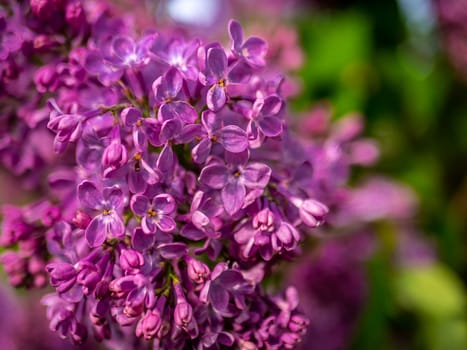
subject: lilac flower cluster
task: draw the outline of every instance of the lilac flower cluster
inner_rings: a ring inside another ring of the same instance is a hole
[[[91,23],[85,18],[83,4],[78,1],[65,0],[49,1],[13,1],[7,0],[0,3],[0,166],[23,180],[22,184],[32,189],[40,185],[46,167],[58,162],[56,155],[49,150],[53,139],[46,127],[49,112],[44,101],[53,93],[65,94],[70,87],[77,84],[83,72],[77,63],[81,41],[88,35]]]
[[[358,118],[345,119],[327,135],[309,140],[292,133],[281,86],[282,78],[272,75],[266,64],[267,42],[257,37],[245,37],[240,23],[231,20],[228,26],[230,41],[226,49],[221,43],[203,43],[169,31],[159,32],[150,30],[139,36],[126,22],[115,18],[102,2],[71,0],[9,1],[0,14],[0,33],[2,140],[1,156],[30,161],[35,151],[47,155],[47,159],[27,164],[36,174],[47,164],[49,190],[37,201],[24,207],[4,206],[0,243],[7,249],[0,257],[13,286],[41,287],[49,280],[55,291],[42,299],[53,331],[75,343],[83,343],[90,335],[114,348],[195,349],[293,349],[301,342],[309,322],[298,310],[298,293],[291,285],[275,296],[264,289],[264,282],[278,262],[296,257],[306,234],[314,231],[341,206],[351,164],[370,164],[377,155],[373,143],[358,139],[362,124]],[[47,133],[46,127],[54,134],[53,141],[34,146],[32,133]],[[18,150],[10,135],[16,135],[19,145],[29,144],[32,151]],[[51,150],[60,155],[61,160],[52,162]],[[21,46],[14,35],[22,35]],[[23,118],[22,105],[28,106]],[[38,123],[27,124],[31,117]]]
[[[90,332],[99,340],[120,338],[129,345],[150,342],[156,348],[181,348],[189,344],[201,350],[233,346],[241,348],[292,348],[300,341],[308,322],[297,310],[298,296],[291,286],[283,296],[270,296],[261,288],[261,281],[275,261],[295,254],[303,235],[299,228],[320,226],[328,209],[290,178],[287,152],[301,152],[301,144],[290,147],[284,118],[286,113],[279,82],[266,80],[262,75],[267,45],[262,39],[251,37],[245,40],[239,23],[230,21],[231,48],[226,50],[218,43],[204,44],[154,32],[134,41],[129,30],[103,12],[97,16],[91,3],[85,4],[78,1],[30,1],[30,10],[26,3],[8,5],[1,16],[7,30],[2,32],[2,65],[28,60],[39,99],[54,96],[48,103],[50,117],[47,126],[55,135],[52,148],[59,153],[76,154],[75,160],[53,168],[49,176],[50,201],[45,198],[27,207],[4,206],[3,210],[2,245],[14,248],[1,255],[12,284],[38,287],[45,284],[47,272],[55,292],[44,297],[51,328],[75,343],[83,343]],[[45,22],[43,41],[56,36],[60,46],[49,45],[43,57],[34,53],[26,55],[24,46],[14,46],[9,34],[27,31],[32,40],[38,40],[38,31]],[[26,91],[8,80],[5,93]],[[31,62],[42,59],[50,64],[33,68]],[[17,122],[16,109],[6,115]],[[13,98],[16,105],[21,104],[23,96]],[[34,111],[41,103],[36,101],[31,107]],[[19,78],[29,85],[31,80]]]

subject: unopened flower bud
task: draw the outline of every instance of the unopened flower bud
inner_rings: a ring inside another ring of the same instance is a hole
[[[117,169],[126,164],[128,160],[128,156],[127,152],[126,147],[119,142],[112,142],[104,151],[102,158],[102,164],[105,168],[109,167],[113,169]]]
[[[136,330],[136,335],[139,337],[143,336],[146,339],[150,339],[154,338],[160,329],[162,324],[161,316],[159,312],[156,308],[155,310],[149,311],[141,318],[137,325]]]
[[[200,284],[204,282],[209,275],[210,273],[208,266],[200,261],[190,257],[187,262],[188,266],[187,265],[187,270],[189,278],[193,280],[195,282]]]
[[[123,249],[121,252],[119,261],[120,263],[120,267],[125,271],[132,273],[137,273],[139,270],[144,264],[144,258],[141,253],[131,249]]]
[[[80,210],[77,210],[72,220],[72,221],[78,228],[82,229],[86,229],[88,226],[91,220],[91,217],[86,213]]]

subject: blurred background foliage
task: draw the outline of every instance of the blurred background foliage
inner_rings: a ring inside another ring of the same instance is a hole
[[[443,50],[442,38],[433,4],[428,1],[410,0],[391,1],[351,0],[345,1],[311,1],[292,26],[296,24],[305,55],[304,66],[297,74],[302,80],[302,92],[292,103],[297,111],[304,111],[319,102],[328,101],[333,109],[333,116],[337,118],[351,112],[359,112],[365,117],[368,135],[378,140],[381,148],[381,158],[375,170],[413,187],[421,202],[416,224],[436,247],[439,261],[431,266],[399,267],[392,263],[391,244],[397,231],[384,225],[378,228],[379,248],[367,267],[371,288],[370,296],[353,343],[354,349],[426,349],[467,349],[466,294],[467,268],[466,253],[467,175],[467,85],[451,67]]]

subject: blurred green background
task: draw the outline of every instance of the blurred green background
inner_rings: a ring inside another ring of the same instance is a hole
[[[357,110],[364,115],[367,123],[366,134],[378,140],[381,148],[381,158],[377,165],[376,170],[412,187],[416,192],[420,201],[420,207],[416,222],[419,228],[434,244],[439,260],[434,265],[419,267],[396,267],[392,261],[392,243],[397,232],[384,226],[378,230],[379,248],[367,266],[371,287],[370,297],[353,344],[354,349],[467,349],[466,295],[467,265],[465,250],[466,244],[467,182],[467,86],[460,72],[453,69],[443,49],[443,38],[435,8],[430,1],[408,0],[395,1],[351,0],[345,1],[313,1],[291,24],[297,27],[305,56],[304,67],[296,74],[302,78],[303,91],[294,101],[293,107],[300,112],[312,107],[317,101],[330,101],[335,118]],[[455,0],[463,3],[467,10],[467,1]]]

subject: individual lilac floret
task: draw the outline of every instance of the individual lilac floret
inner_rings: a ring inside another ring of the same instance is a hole
[[[174,311],[174,319],[176,326],[180,327],[184,331],[189,334],[190,338],[195,339],[198,335],[199,331],[198,326],[194,317],[193,316],[193,308],[187,300],[180,284],[181,283],[175,283],[174,286],[176,298],[176,305]]]
[[[164,232],[171,232],[175,230],[176,226],[174,219],[170,215],[175,211],[176,207],[174,198],[170,195],[166,194],[161,194],[154,197],[151,201],[145,195],[134,195],[131,201],[131,208],[135,214],[143,217],[141,222],[142,228],[145,233],[154,233],[157,228]]]
[[[211,275],[211,279],[207,281],[200,293],[200,297],[199,298],[201,302],[208,303],[213,307],[215,311],[224,316],[231,317],[236,314],[239,308],[244,308],[245,296],[253,291],[254,286],[245,279],[240,271],[233,269],[229,269],[227,263],[223,262],[219,262],[214,268]],[[233,299],[234,303],[230,303],[231,299]]]
[[[165,75],[160,77],[154,81],[152,88],[155,98],[156,104],[159,108],[158,113],[158,117],[161,122],[173,119],[177,119],[186,123],[194,123],[198,116],[196,110],[188,103],[184,101],[181,93],[184,82],[184,79],[176,67],[171,67]]]
[[[159,139],[159,135],[161,126],[159,122],[152,118],[143,118],[142,112],[140,110],[133,107],[128,107],[123,109],[121,113],[121,118],[123,119],[125,126],[132,129],[132,133],[134,145],[139,149],[145,149],[147,146],[147,141],[149,141],[152,145],[156,146],[160,145]]]
[[[248,147],[248,140],[245,131],[236,125],[231,125],[223,126],[222,119],[214,113],[210,111],[204,111],[202,115],[202,127],[198,136],[200,142],[193,148],[192,152],[193,160],[197,163],[204,163],[209,155],[211,154],[211,150],[217,145],[221,145],[227,152],[238,153],[245,151]]]
[[[112,41],[111,50],[111,56],[105,59],[112,65],[118,68],[139,68],[149,63],[150,59],[149,50],[155,39],[155,35],[147,35],[136,43],[132,38],[125,36],[118,36]]]
[[[216,163],[208,165],[202,169],[199,179],[200,182],[210,188],[221,191],[222,202],[227,213],[232,215],[242,208],[245,203],[245,199],[247,195],[247,190],[254,191],[257,196],[261,195],[264,189],[268,183],[271,175],[271,168],[265,164],[259,163],[251,163],[245,166],[241,166],[235,167],[230,165],[228,166]]]
[[[190,279],[197,284],[201,285],[206,281],[210,274],[210,271],[208,266],[202,262],[189,256],[186,257],[187,265],[187,274]]]
[[[155,167],[155,163],[156,163],[154,154],[150,153],[146,150],[143,151],[137,147],[126,165],[128,174],[128,187],[131,192],[136,193],[143,193],[147,189],[148,185],[156,184],[160,180],[161,174]]]
[[[251,109],[247,111],[247,117],[249,120],[247,130],[250,141],[250,146],[256,148],[261,146],[265,137],[274,137],[280,135],[283,130],[283,120],[278,116],[282,109],[283,101],[278,96],[273,95],[265,98],[259,97],[254,103]]]
[[[98,80],[105,86],[110,86],[121,78],[123,74],[123,69],[117,69],[114,67],[107,64],[103,55],[99,50],[88,51],[84,64],[84,67],[89,74],[97,76]]]
[[[120,267],[125,271],[131,274],[136,274],[140,272],[140,268],[144,265],[144,258],[142,254],[135,250],[131,249],[122,249],[120,253],[120,260],[119,258]]]
[[[128,160],[128,156],[126,147],[122,144],[120,134],[120,128],[116,126],[112,129],[110,137],[111,139],[110,143],[105,149],[102,156],[102,165],[104,169],[104,176],[110,171],[114,171],[119,168],[126,164]]]
[[[51,110],[50,117],[47,127],[57,134],[54,140],[54,150],[59,153],[63,152],[69,142],[75,142],[80,138],[82,131],[82,122],[85,118],[79,114],[66,114],[61,110],[53,99],[49,101],[49,106]]]
[[[138,337],[143,337],[148,340],[155,338],[158,334],[161,329],[162,325],[162,320],[161,313],[157,307],[155,309],[147,311],[137,324],[135,332]]]
[[[107,238],[119,238],[123,236],[125,228],[121,217],[119,211],[123,205],[124,197],[122,190],[117,186],[104,188],[102,194],[93,183],[86,180],[81,183],[78,187],[78,196],[83,208],[88,210],[97,211],[99,214],[92,219],[85,232],[85,236],[88,243],[91,247],[97,247],[102,245]]]
[[[197,80],[198,76],[197,51],[200,46],[199,40],[185,41],[178,38],[172,40],[167,44],[158,47],[154,50],[157,61],[158,59],[169,65],[178,69],[183,74],[186,79]]]
[[[263,39],[256,37],[251,37],[244,41],[243,40],[243,31],[240,23],[232,19],[229,23],[229,33],[232,43],[232,50],[236,56],[244,58],[250,65],[255,66],[261,67],[265,65],[265,57],[268,49],[268,45]]]
[[[231,67],[228,66],[228,59],[223,49],[219,47],[212,47],[207,50],[206,61],[206,76],[200,75],[200,79],[203,85],[210,86],[206,96],[207,107],[211,110],[215,112],[221,109],[227,103],[227,92],[228,86],[232,83],[237,83],[244,80],[248,75],[249,72],[241,64],[235,64]]]
[[[329,211],[328,207],[322,203],[316,200],[312,199],[306,199],[304,200],[299,198],[294,197],[290,200],[299,210],[299,214],[300,218],[304,224],[310,227],[316,227],[322,225],[324,222],[324,217]]]

